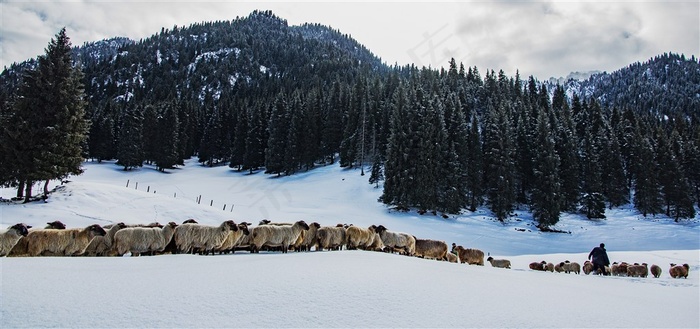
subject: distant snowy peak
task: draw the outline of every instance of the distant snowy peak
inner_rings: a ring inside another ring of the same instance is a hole
[[[74,47],[73,52],[74,58],[78,63],[97,62],[107,58],[112,58],[117,55],[121,48],[126,46],[135,44],[135,41],[125,37],[113,37],[115,38],[105,39],[94,42],[87,42],[79,47]]]
[[[571,80],[578,81],[588,80],[591,76],[602,73],[602,71],[596,70],[581,72],[578,71],[569,73],[566,77],[558,77],[560,78],[550,77],[548,82],[553,85],[559,84],[564,85]]]

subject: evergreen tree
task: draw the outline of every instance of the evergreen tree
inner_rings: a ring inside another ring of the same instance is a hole
[[[466,196],[469,211],[475,212],[479,206],[483,203],[483,157],[479,126],[476,114],[472,114],[471,125],[468,134],[468,140],[466,156]]]
[[[289,130],[289,120],[288,115],[289,111],[287,103],[286,97],[283,93],[279,93],[276,99],[271,112],[268,127],[268,134],[269,134],[265,160],[266,173],[281,175],[285,169],[285,155],[288,144]]]
[[[117,164],[123,166],[125,171],[142,166],[144,160],[143,151],[142,136],[143,122],[142,111],[132,105],[127,104],[124,113],[121,127],[119,129],[119,136],[117,146]]]
[[[77,67],[73,67],[70,40],[64,27],[51,39],[44,55],[38,57],[36,69],[28,72],[18,92],[19,96],[16,104],[14,121],[22,126],[21,139],[11,139],[7,142],[19,142],[26,145],[16,149],[24,148],[22,157],[17,159],[16,178],[24,182],[25,192],[25,202],[30,200],[33,182],[44,181],[44,197],[48,194],[48,181],[54,179],[61,179],[71,175],[78,175],[82,173],[81,165],[83,158],[82,148],[86,139],[89,127],[88,123],[85,119],[85,110],[84,91],[82,81],[82,71]],[[17,146],[7,146],[12,149]]]
[[[158,147],[154,160],[157,169],[162,172],[176,165],[180,160],[178,152],[178,135],[179,126],[177,108],[173,102],[163,102],[160,107],[156,129],[158,133],[156,142]]]
[[[656,159],[654,155],[654,148],[649,138],[646,137],[641,139],[636,152],[643,164],[638,165],[636,173],[634,200],[635,207],[646,217],[648,215],[655,215],[661,212],[662,203],[659,189],[658,176]]]
[[[664,131],[658,131],[659,136],[656,149],[656,160],[659,166],[659,169],[663,168],[663,170],[659,170],[659,181],[661,194],[665,207],[665,211],[666,215],[672,217],[677,221],[682,218],[693,218],[695,214],[690,187],[682,169],[680,158],[675,153],[672,146],[672,142],[666,137]],[[680,137],[675,129],[672,133],[672,138],[676,139]]]
[[[411,204],[410,200],[411,186],[416,186],[414,182],[414,171],[409,167],[410,155],[413,134],[410,123],[412,119],[413,114],[410,107],[406,87],[402,84],[397,88],[392,100],[392,113],[390,119],[390,134],[387,147],[387,156],[385,164],[385,180],[383,192],[379,200],[385,204],[394,206],[399,209],[406,211]]]
[[[550,128],[546,112],[541,112],[538,120],[536,145],[534,155],[534,180],[531,200],[533,216],[539,223],[541,227],[550,227],[558,222],[561,210],[561,193],[559,171],[560,161],[555,149],[553,134]]]
[[[484,172],[486,193],[489,207],[499,221],[504,221],[511,214],[515,207],[516,198],[515,185],[515,173],[516,167],[514,158],[515,154],[514,145],[511,136],[513,136],[511,123],[506,111],[503,102],[496,107],[489,105],[488,116],[484,130],[483,145],[484,149],[483,153],[485,158],[484,165]]]

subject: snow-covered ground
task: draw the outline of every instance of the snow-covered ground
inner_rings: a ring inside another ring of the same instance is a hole
[[[0,228],[21,222],[40,227],[57,218],[72,227],[123,221],[128,223],[169,222],[194,218],[202,223],[217,224],[226,219],[257,223],[263,217],[278,221],[304,220],[329,226],[344,222],[365,227],[377,223],[393,230],[483,250],[496,258],[510,258],[513,269],[461,265],[381,253],[359,251],[249,254],[245,252],[220,256],[169,255],[133,258],[0,258],[0,327],[475,327],[700,327],[700,218],[678,223],[663,217],[643,218],[632,208],[609,210],[607,220],[590,221],[578,215],[564,215],[556,228],[572,234],[540,233],[535,229],[529,214],[521,212],[505,224],[492,220],[487,210],[444,219],[439,216],[392,212],[376,201],[381,193],[355,170],[346,170],[334,165],[287,177],[240,173],[225,167],[205,168],[190,160],[186,166],[164,174],[147,167],[127,172],[112,163],[85,163],[85,173],[60,188],[44,203],[0,204]],[[591,248],[605,241],[611,260],[657,264],[665,270],[660,278],[623,278],[535,272],[528,269],[529,262],[545,260],[554,263],[567,260],[583,263]],[[671,279],[668,273],[669,263],[688,263],[691,268],[688,279]],[[6,200],[14,195],[14,189],[0,189],[0,196]]]

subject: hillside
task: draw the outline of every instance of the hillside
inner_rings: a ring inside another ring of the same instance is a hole
[[[263,217],[286,222],[301,219],[328,225],[350,223],[361,226],[381,223],[391,229],[481,249],[495,257],[510,259],[513,269],[461,265],[376,252],[348,251],[250,254],[246,252],[212,256],[178,255],[91,258],[73,257],[0,258],[2,273],[0,316],[5,327],[458,327],[682,327],[697,328],[700,285],[698,220],[678,224],[667,218],[643,219],[632,209],[610,211],[607,220],[590,221],[579,215],[567,215],[556,228],[571,230],[571,234],[545,233],[533,231],[531,218],[523,215],[504,223],[489,219],[485,212],[443,219],[439,216],[396,213],[375,202],[379,192],[354,170],[341,169],[337,164],[315,169],[313,173],[275,178],[260,173],[252,175],[235,172],[224,166],[206,168],[191,160],[175,173],[163,174],[148,166],[127,172],[112,163],[85,162],[86,172],[57,189],[45,203],[0,203],[0,228],[22,221],[38,226],[58,218],[72,227],[121,221],[129,223],[166,222],[195,218],[203,223],[216,224],[225,219],[256,222]],[[529,271],[529,262],[584,261],[590,249],[604,240],[612,261],[645,262],[662,266],[664,272],[660,278],[605,277]],[[692,267],[688,279],[669,278],[668,263],[687,263]],[[3,199],[13,195],[12,189],[0,189]]]

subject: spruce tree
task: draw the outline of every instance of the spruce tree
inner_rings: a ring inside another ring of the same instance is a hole
[[[285,156],[288,144],[289,130],[289,118],[288,116],[289,110],[286,97],[283,93],[279,93],[272,108],[270,115],[268,127],[268,137],[265,161],[266,173],[281,175],[285,169]]]
[[[505,105],[501,103],[496,107],[490,104],[488,112],[488,118],[483,132],[484,136],[483,152],[485,160],[484,165],[486,194],[488,197],[488,203],[489,207],[498,220],[505,221],[508,216],[510,216],[515,207],[516,197],[515,184],[516,166],[514,157],[515,153],[513,139],[512,124],[506,112]]]
[[[531,209],[533,216],[539,223],[541,227],[548,228],[558,222],[561,210],[561,190],[559,172],[560,161],[555,149],[553,133],[550,128],[546,112],[540,112],[536,134],[537,136],[534,155],[534,177],[531,201]]]
[[[479,206],[483,203],[483,177],[484,173],[483,168],[483,154],[478,121],[476,114],[473,114],[468,134],[468,139],[466,155],[466,197],[469,211],[475,212]]]
[[[157,133],[157,151],[153,160],[157,170],[162,172],[173,167],[179,162],[178,151],[178,135],[179,126],[177,108],[173,102],[163,102],[160,106],[156,129]]]
[[[117,146],[117,165],[123,166],[125,171],[142,166],[144,162],[142,136],[143,122],[142,111],[131,104],[126,104],[123,113],[122,123],[119,129],[119,136]]]

